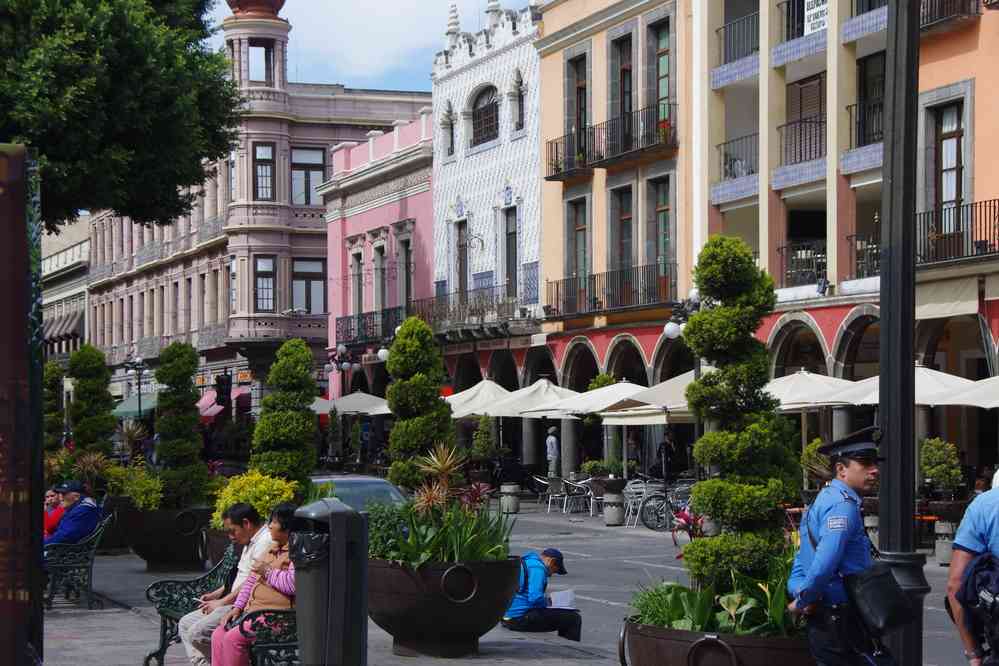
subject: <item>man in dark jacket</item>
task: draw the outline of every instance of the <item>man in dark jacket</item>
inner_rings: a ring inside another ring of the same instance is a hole
[[[52,535],[44,540],[45,545],[57,543],[75,544],[92,534],[99,524],[101,511],[94,499],[85,495],[84,485],[78,481],[72,480],[61,483],[54,488],[62,497],[62,502],[65,510],[56,530]]]

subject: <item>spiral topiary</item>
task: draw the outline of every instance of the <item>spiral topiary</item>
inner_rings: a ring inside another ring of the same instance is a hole
[[[198,354],[189,343],[174,342],[161,352],[155,376],[158,383],[166,387],[158,393],[156,428],[159,439],[156,450],[158,463],[161,467],[160,478],[163,483],[163,508],[184,508],[203,501],[209,476],[207,465],[200,458],[202,444],[197,429],[199,414],[197,406],[198,394],[193,382],[198,364]]]
[[[88,344],[84,345],[70,356],[68,375],[74,380],[74,399],[70,407],[70,420],[72,425],[74,441],[80,451],[98,451],[106,454],[110,453],[111,447],[110,439],[116,427],[116,420],[112,413],[114,402],[109,390],[111,372],[107,366],[104,354],[96,348]]]
[[[53,452],[62,449],[63,419],[62,398],[64,373],[62,367],[54,361],[50,361],[44,365],[43,376],[43,399],[44,447],[46,451]]]

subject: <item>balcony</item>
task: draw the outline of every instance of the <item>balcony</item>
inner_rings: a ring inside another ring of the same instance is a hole
[[[724,25],[716,30],[719,43],[719,49],[722,65],[731,63],[759,52],[759,13],[758,12],[736,19]]]
[[[885,6],[888,4],[888,0],[853,0],[853,5],[852,16],[855,17],[875,10]]]
[[[779,248],[780,264],[778,279],[779,287],[784,288],[803,286],[814,284],[821,278],[826,278],[826,265],[827,261],[826,244],[825,240],[812,240],[810,241],[793,241]]]
[[[916,264],[924,264],[999,255],[999,198],[952,207],[937,209],[917,214],[915,227],[916,235]]]
[[[880,275],[880,234],[877,232],[868,234],[857,234],[846,237],[850,256],[850,265],[851,271],[849,279],[854,280],[874,277]]]
[[[498,285],[412,301],[408,308],[408,316],[418,316],[429,324],[437,334],[453,339],[469,339],[497,337],[509,334],[512,328],[521,329],[534,328],[528,307],[521,306],[518,296],[509,294],[506,285]],[[525,334],[533,331],[524,330]]]
[[[730,180],[758,174],[758,155],[759,137],[758,132],[731,140],[716,146],[719,158],[719,171],[722,180]]]
[[[594,147],[589,156],[589,166],[604,168],[628,162],[641,154],[667,152],[678,148],[677,121],[677,104],[658,103],[591,127]]]
[[[151,336],[139,339],[136,344],[136,355],[144,359],[153,359],[158,357],[163,346],[163,339],[159,336]]]
[[[787,42],[804,36],[805,32],[805,0],[783,0],[776,4],[781,15],[781,23],[782,29],[781,38],[781,42]]]
[[[847,106],[850,119],[850,148],[854,149],[864,146],[883,142],[883,129],[884,105],[882,99],[875,99]]]
[[[91,284],[96,283],[109,278],[114,274],[114,268],[113,264],[109,263],[107,264],[94,264],[90,266],[88,277],[88,283]]]
[[[580,277],[569,277],[547,283],[546,318],[559,318],[632,308],[665,305],[676,302],[676,263],[651,264]]]
[[[197,230],[197,244],[206,243],[223,235],[224,218],[220,217],[215,217],[204,220],[202,224]]]
[[[567,181],[587,176],[592,174],[592,169],[590,164],[593,160],[593,135],[591,127],[587,127],[578,132],[574,132],[546,142],[546,159],[547,167],[545,179],[549,181]]]
[[[160,259],[163,257],[163,244],[159,241],[154,241],[143,246],[135,253],[134,264],[136,268]]]
[[[398,306],[377,311],[366,312],[361,314],[338,317],[335,324],[336,342],[347,345],[377,342],[394,337],[395,328],[400,325],[405,317],[405,307]]]
[[[920,27],[923,31],[935,30],[953,22],[962,22],[980,17],[979,0],[921,0]]]
[[[807,162],[822,158],[826,155],[826,122],[823,117],[818,115],[793,121],[777,127],[780,136],[781,166],[785,166]]]

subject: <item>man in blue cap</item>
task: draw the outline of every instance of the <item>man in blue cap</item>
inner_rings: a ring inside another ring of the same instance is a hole
[[[819,448],[819,452],[829,457],[834,477],[822,490],[807,511],[801,525],[801,543],[788,584],[788,591],[794,599],[789,606],[792,613],[803,613],[807,619],[810,651],[820,666],[851,666],[871,663],[862,655],[871,651],[873,647],[859,618],[849,602],[842,577],[860,572],[873,565],[872,546],[865,532],[861,510],[861,495],[874,489],[879,477],[877,443],[881,433],[873,426],[853,433],[831,444]]]
[[[86,496],[84,486],[80,481],[70,480],[57,485],[54,490],[61,495],[64,513],[55,532],[49,537],[44,540],[44,545],[55,543],[75,544],[92,534],[100,521],[100,510],[93,498]]]
[[[560,637],[579,642],[581,638],[581,616],[577,609],[551,608],[551,599],[546,593],[549,577],[554,574],[566,575],[563,554],[556,548],[546,548],[540,555],[533,551],[525,553],[521,558],[521,567],[518,590],[503,618],[502,623],[507,629],[524,632],[546,632],[557,631]]]

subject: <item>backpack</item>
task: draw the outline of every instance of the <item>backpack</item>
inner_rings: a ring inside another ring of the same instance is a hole
[[[970,632],[977,637],[983,637],[988,653],[994,653],[999,644],[999,559],[987,552],[975,557],[969,564],[964,572],[961,585],[955,596],[967,612],[965,614],[965,623]]]

